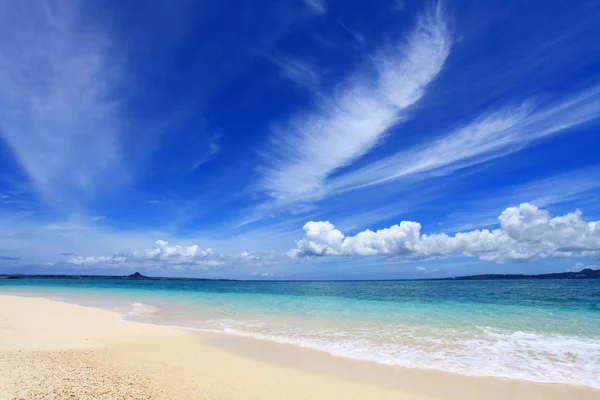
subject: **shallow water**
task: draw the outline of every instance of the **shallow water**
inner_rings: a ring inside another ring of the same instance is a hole
[[[294,344],[326,351],[335,355],[410,367],[430,368],[471,375],[509,377],[544,382],[566,383],[600,387],[600,280],[533,280],[346,282],[251,282],[95,280],[85,279],[23,279],[19,280],[0,280],[0,293],[46,297],[119,311],[126,320],[216,331]]]

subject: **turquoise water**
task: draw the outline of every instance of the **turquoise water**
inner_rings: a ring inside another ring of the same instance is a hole
[[[533,280],[346,282],[243,282],[58,279],[23,279],[19,280],[0,280],[0,293],[45,297],[119,311],[127,320],[236,334],[319,349],[335,355],[409,367],[429,368],[477,376],[501,376],[544,382],[566,383],[600,387],[600,280]]]

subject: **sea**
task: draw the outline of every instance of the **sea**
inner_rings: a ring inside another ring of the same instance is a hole
[[[0,294],[40,297],[118,311],[124,320],[242,336],[316,349],[338,356],[412,368],[427,368],[468,375],[505,377],[540,382],[573,384],[600,388],[600,280],[586,279],[569,280],[555,279],[400,281],[274,282],[165,280],[81,279],[26,279],[0,279]]]

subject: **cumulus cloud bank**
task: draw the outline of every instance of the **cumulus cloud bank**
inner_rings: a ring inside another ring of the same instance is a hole
[[[443,233],[429,235],[421,233],[421,224],[413,221],[403,221],[396,225],[376,231],[366,230],[352,236],[347,236],[327,221],[309,221],[304,226],[305,236],[297,242],[297,247],[284,254],[275,252],[260,254],[244,252],[237,254],[218,253],[209,248],[203,249],[196,245],[170,245],[167,241],[157,240],[151,249],[118,252],[110,256],[73,257],[67,262],[81,266],[138,266],[169,267],[175,269],[206,269],[244,265],[255,268],[275,263],[319,256],[376,256],[417,260],[440,258],[461,255],[491,262],[528,261],[546,258],[587,256],[600,259],[600,221],[585,222],[582,218],[582,212],[578,210],[561,216],[552,217],[549,212],[528,203],[523,203],[518,206],[505,209],[499,217],[500,229],[473,230],[450,235]],[[270,276],[252,269],[249,273],[254,276]]]
[[[559,257],[586,256],[598,257],[600,253],[600,221],[586,222],[582,219],[582,212],[578,210],[562,216],[552,217],[549,212],[527,203],[523,203],[517,207],[506,208],[499,217],[500,228],[493,230],[475,230],[448,235],[443,233],[427,235],[421,233],[421,226],[418,222],[406,221],[378,231],[365,230],[353,236],[346,236],[327,221],[310,221],[304,225],[305,237],[297,242],[297,248],[290,251],[291,255],[298,257],[323,256],[327,255],[399,257],[410,259],[428,259],[460,254],[486,261],[504,262],[511,261],[528,261],[542,258]]]
[[[244,252],[232,255],[214,252],[211,248],[203,249],[196,245],[183,246],[179,245],[170,245],[167,241],[161,240],[156,240],[153,248],[149,249],[119,252],[111,256],[102,256],[74,257],[68,261],[74,265],[91,266],[115,266],[127,264],[131,266],[138,265],[148,265],[169,266],[179,269],[183,267],[193,268],[198,267],[205,269],[227,265],[234,265],[240,263],[248,264],[266,260],[270,257],[263,257]]]

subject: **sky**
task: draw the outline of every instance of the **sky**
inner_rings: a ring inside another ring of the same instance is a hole
[[[127,274],[137,271],[148,275],[246,279],[377,279],[428,278],[487,273],[545,273],[600,268],[600,2],[592,0],[500,1],[336,0],[190,1],[100,1],[0,0],[0,273],[89,274]]]

